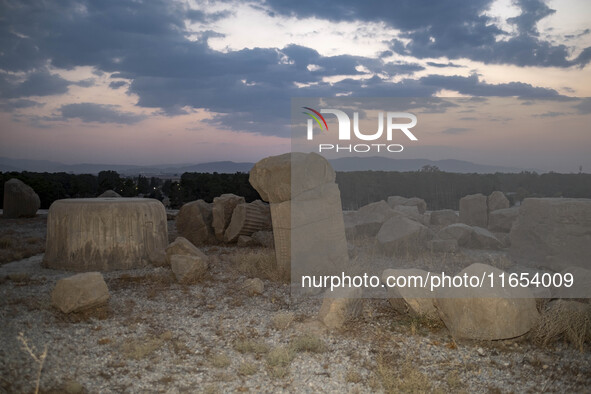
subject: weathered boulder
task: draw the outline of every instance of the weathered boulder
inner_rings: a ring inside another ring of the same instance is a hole
[[[251,236],[252,239],[260,245],[267,248],[274,248],[274,243],[273,232],[271,231],[255,231]]]
[[[489,212],[501,209],[505,209],[510,207],[510,203],[506,196],[505,196],[503,192],[499,191],[493,191],[487,198],[487,206]]]
[[[477,264],[469,266],[456,275],[462,277],[466,274],[468,278],[475,276],[481,278],[486,275],[485,279],[481,287],[475,288],[470,286],[459,289],[447,288],[441,289],[434,302],[440,316],[446,326],[455,338],[461,338],[483,340],[493,340],[514,338],[525,334],[536,324],[539,317],[535,299],[530,289],[526,288],[506,286],[502,287],[498,285],[492,287],[488,275],[492,274],[497,279],[504,271],[485,264]]]
[[[472,234],[470,242],[465,246],[469,248],[480,249],[498,249],[502,248],[502,244],[492,233],[485,229],[480,227],[472,227]]]
[[[357,237],[372,237],[376,235],[384,222],[396,214],[384,200],[368,204],[360,208],[356,211],[348,214],[344,216],[346,230],[348,235],[353,235]]]
[[[472,227],[462,223],[457,223],[445,227],[437,233],[437,238],[445,240],[456,240],[459,246],[475,249],[498,249],[502,247],[502,244],[492,233],[485,229],[476,226]]]
[[[458,245],[465,246],[469,244],[471,240],[473,230],[471,226],[461,223],[456,223],[447,226],[440,230],[437,234],[437,239],[448,240],[456,240]]]
[[[257,200],[251,203],[243,203],[239,204],[235,207],[229,224],[224,234],[224,242],[232,242],[237,241],[238,237],[242,235],[251,236],[254,232],[268,230],[272,228],[271,219],[271,213],[269,205]]]
[[[244,285],[242,287],[245,292],[249,295],[251,296],[261,294],[264,292],[264,284],[262,280],[258,278],[250,278],[252,279],[247,279],[244,281]]]
[[[389,206],[394,209],[397,205],[410,206],[416,206],[420,214],[423,214],[426,210],[426,203],[424,200],[417,197],[407,198],[399,196],[391,196],[386,200]]]
[[[39,197],[32,188],[18,179],[13,178],[4,183],[3,217],[8,218],[31,217],[36,216],[36,213],[40,206],[40,201]]]
[[[416,221],[423,224],[424,218],[424,214],[420,214],[417,206],[398,205],[393,208],[394,212],[395,212],[403,216]]]
[[[589,269],[591,252],[591,199],[553,198],[526,198],[520,206],[518,217],[511,229],[510,236],[511,246],[509,250],[512,257],[524,265],[545,267],[555,271],[559,271],[570,266],[578,266]]]
[[[250,171],[249,181],[259,194],[263,200],[272,203],[278,203],[287,201],[307,190],[313,189],[326,183],[334,183],[336,174],[324,157],[314,153],[308,154],[295,152],[266,158],[256,163]]]
[[[319,320],[330,329],[335,329],[342,328],[345,323],[351,319],[357,316],[361,313],[363,307],[362,290],[359,288],[338,288],[331,293],[327,291],[318,315]]]
[[[434,237],[432,231],[425,226],[411,219],[395,216],[386,221],[380,229],[377,235],[377,241],[383,251],[388,254],[399,254],[409,252],[416,252],[422,249],[426,249],[426,242]]]
[[[199,249],[193,244],[185,238],[181,237],[177,237],[174,242],[170,243],[166,249],[166,255],[170,265],[172,255],[179,255],[196,256],[203,260],[207,261],[208,257]]]
[[[459,248],[457,240],[453,239],[433,239],[427,242],[427,247],[431,252],[436,253],[452,253],[458,251]]]
[[[311,275],[336,271],[334,267],[348,264],[348,258],[340,196],[340,192],[335,182],[335,172],[327,161],[321,156],[314,153],[292,153],[264,159],[255,164],[249,178],[250,182],[263,198],[271,203],[271,212],[276,258],[279,270],[286,276],[297,282],[301,275]]]
[[[480,194],[468,195],[460,199],[459,208],[460,206],[459,215],[459,222],[472,226],[487,228],[488,214],[487,197],[479,193]]]
[[[121,198],[121,195],[116,192],[112,190],[107,190],[97,197],[99,198]]]
[[[201,278],[207,272],[208,264],[207,257],[204,258],[198,255],[190,255],[172,254],[170,257],[171,268],[178,282],[184,284],[190,284]]]
[[[436,309],[433,302],[433,295],[428,287],[426,288],[422,287],[423,281],[427,280],[428,272],[420,269],[387,269],[382,273],[381,280],[386,285],[389,302],[396,311],[400,313],[422,316],[433,319],[439,319]],[[395,283],[397,277],[404,278],[405,287],[392,286],[388,286],[388,281]]]
[[[88,272],[84,273],[78,274],[59,280],[56,285],[51,294],[52,305],[59,309],[64,313],[77,312],[100,306],[106,304],[110,296],[107,286],[101,273],[97,272]]]
[[[432,211],[430,217],[430,225],[437,225],[446,226],[452,224],[457,223],[459,219],[458,215],[455,211],[448,209]]]
[[[500,209],[489,212],[488,221],[488,228],[490,231],[497,232],[509,233],[519,213],[519,207],[513,207],[509,208]]]
[[[156,251],[165,249],[168,243],[167,219],[164,207],[158,200],[143,198],[89,198],[57,200],[51,206],[48,212],[46,249],[43,264],[50,268],[78,271],[105,271],[136,268],[146,266]]]
[[[221,196],[213,198],[212,217],[213,215],[212,226],[214,230],[215,236],[218,241],[223,241],[225,231],[230,223],[234,209],[239,204],[245,203],[245,198],[230,193],[228,194],[222,194]]]
[[[212,224],[213,219],[212,210],[212,204],[208,203],[203,200],[198,200],[184,204],[179,211],[176,217],[176,227],[179,235],[187,239],[195,245],[202,245],[215,242]]]

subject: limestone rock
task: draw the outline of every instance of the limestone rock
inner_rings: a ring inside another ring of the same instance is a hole
[[[52,305],[58,308],[64,313],[76,312],[89,309],[106,304],[110,296],[107,286],[101,273],[97,272],[88,272],[84,273],[78,274],[59,280],[56,285],[51,294]]]
[[[198,200],[184,204],[179,211],[176,217],[176,225],[178,234],[184,237],[194,244],[198,246],[210,243],[215,242],[212,224],[213,217],[212,212],[212,204],[208,203],[203,200]]]
[[[427,247],[431,252],[436,253],[452,253],[458,251],[459,247],[458,246],[457,240],[453,239],[434,239],[427,242]]]
[[[377,239],[378,243],[384,252],[390,254],[397,254],[409,252],[415,252],[426,247],[426,242],[433,237],[433,233],[425,226],[411,219],[404,217],[392,217],[383,224],[377,235]]]
[[[487,197],[479,193],[480,194],[468,195],[460,199],[460,203],[459,222],[472,226],[476,226],[486,228],[488,220],[488,214]]]
[[[197,255],[190,255],[172,254],[170,257],[171,268],[178,282],[184,284],[189,284],[194,282],[203,276],[206,272],[208,267],[208,263],[207,259]]]
[[[440,316],[446,326],[455,338],[461,338],[483,340],[494,340],[514,338],[527,333],[537,322],[539,315],[536,306],[536,302],[530,289],[518,287],[514,288],[510,287],[490,286],[490,281],[486,280],[480,288],[467,287],[460,290],[447,288],[440,291],[437,298],[434,302]],[[478,263],[470,266],[456,275],[461,276],[476,276],[480,278],[485,272],[487,276],[492,273],[496,278],[504,271],[485,264]]]
[[[231,194],[223,194],[220,196],[213,199],[212,217],[213,215],[212,224],[217,241],[223,241],[224,234],[230,222],[235,207],[239,204],[245,203],[245,198],[229,193]]]
[[[267,248],[274,248],[274,241],[273,232],[271,231],[255,231],[251,236],[252,239],[260,245]]]
[[[426,210],[426,203],[424,200],[417,197],[407,198],[399,196],[391,196],[386,200],[389,206],[394,209],[397,205],[410,206],[416,206],[420,214],[423,214]]]
[[[90,198],[57,200],[50,206],[47,222],[47,240],[43,264],[51,268],[78,271],[105,271],[144,267],[150,260],[150,255],[156,251],[164,249],[168,243],[167,219],[164,207],[158,200],[143,198]]]
[[[456,240],[459,246],[465,246],[469,244],[471,240],[473,230],[471,226],[461,223],[456,223],[447,226],[440,230],[437,234],[437,238],[445,240]]]
[[[431,225],[439,225],[446,226],[452,224],[457,223],[459,219],[458,215],[455,211],[448,209],[443,210],[431,211],[430,222]]]
[[[36,216],[36,213],[40,206],[40,201],[39,197],[32,188],[16,178],[13,178],[4,183],[3,217],[8,218],[31,217]]]
[[[510,207],[510,203],[506,196],[505,196],[503,192],[499,191],[493,191],[487,198],[487,203],[488,211],[490,212],[501,209],[505,209]]]
[[[488,228],[490,231],[497,232],[509,233],[519,213],[519,207],[513,207],[509,208],[500,209],[489,212],[488,221]]]
[[[502,247],[502,243],[490,232],[486,229],[474,226],[472,229],[473,230],[470,242],[466,246],[470,248],[479,249],[499,249]]]
[[[396,278],[400,276],[406,278],[407,287],[387,287],[388,298],[390,303],[395,310],[400,313],[422,316],[433,319],[439,319],[436,309],[433,302],[433,294],[431,294],[430,289],[421,287],[422,281],[427,279],[428,272],[420,269],[386,269],[381,276],[382,282],[387,285],[388,277]]]
[[[502,243],[491,233],[487,230],[479,227],[472,227],[462,223],[457,223],[445,227],[437,233],[437,238],[447,240],[451,239],[456,240],[459,246],[476,249],[498,249],[502,247]]]
[[[116,192],[112,190],[107,190],[97,197],[102,198],[121,198],[121,195]]]
[[[276,203],[287,201],[307,190],[313,189],[323,184],[334,182],[336,174],[328,162],[320,155],[314,153],[308,154],[296,152],[266,158],[256,163],[250,172],[249,181],[265,202]]]
[[[357,237],[364,237],[362,236],[372,237],[376,236],[383,223],[397,214],[394,211],[383,199],[382,201],[371,203],[362,207],[357,211],[347,215],[347,221],[345,225],[346,229]]]
[[[420,223],[423,223],[423,215],[425,214],[420,214],[417,206],[398,205],[393,208],[394,212],[398,213],[408,218],[416,221]]]
[[[518,217],[511,230],[510,234],[511,246],[509,250],[512,257],[525,265],[546,267],[555,271],[559,271],[572,265],[589,268],[589,256],[591,256],[591,199],[555,198],[526,198],[520,206]]]
[[[332,294],[326,294],[324,299],[317,318],[330,329],[335,329],[342,328],[345,323],[351,319],[357,316],[361,313],[363,307],[362,292],[361,288],[340,288],[335,290]]]
[[[248,294],[252,296],[262,294],[264,291],[264,284],[262,280],[258,278],[254,278],[250,279],[246,279],[244,282],[243,288],[246,292]]]
[[[170,265],[172,255],[179,255],[196,256],[202,259],[207,261],[207,256],[199,249],[185,238],[181,237],[177,237],[174,242],[168,245],[166,249],[166,255]]]
[[[243,203],[236,206],[233,212],[231,220],[224,234],[224,242],[232,242],[237,241],[238,237],[242,235],[250,236],[255,232],[269,229],[272,227],[271,220],[271,213],[269,205],[257,200],[251,203]]]

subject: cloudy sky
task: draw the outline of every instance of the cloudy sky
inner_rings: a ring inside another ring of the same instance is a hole
[[[0,156],[28,159],[45,159],[71,163],[81,162],[131,164],[190,163],[224,160],[251,161],[290,150],[290,100],[294,97],[454,97],[477,96],[514,99],[516,111],[527,115],[518,124],[485,132],[479,115],[462,117],[468,124],[440,124],[431,119],[416,148],[404,150],[405,157],[466,159],[480,163],[571,172],[583,165],[587,172],[591,169],[591,132],[589,128],[591,80],[591,3],[587,0],[451,0],[447,1],[409,0],[190,1],[158,0],[44,1],[0,0]],[[533,131],[527,117],[540,123]]]

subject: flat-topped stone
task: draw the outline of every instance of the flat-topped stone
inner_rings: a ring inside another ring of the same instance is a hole
[[[46,249],[43,264],[50,268],[84,272],[89,271],[105,271],[136,268],[145,266],[154,252],[165,249],[168,243],[167,219],[164,207],[158,200],[141,198],[86,198],[57,200],[50,206],[47,222],[47,236]]]

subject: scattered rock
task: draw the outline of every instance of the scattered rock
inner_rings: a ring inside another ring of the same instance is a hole
[[[194,255],[190,255],[172,254],[170,257],[171,268],[178,282],[184,284],[189,284],[194,282],[201,278],[206,273],[208,266],[207,257],[203,258],[202,256]]]
[[[463,223],[457,223],[445,227],[437,233],[437,238],[445,240],[455,240],[459,246],[465,246],[470,243],[473,231],[472,227]]]
[[[430,225],[439,225],[446,226],[452,224],[457,223],[459,219],[458,214],[454,211],[450,209],[446,209],[442,210],[432,211],[430,217]]]
[[[168,232],[166,215],[164,207],[158,200],[146,198],[88,198],[56,200],[50,207],[47,220],[47,241],[43,264],[49,268],[77,271],[105,271],[138,268],[145,266],[150,260],[150,254],[157,250],[162,250],[168,245]]]
[[[327,292],[324,299],[317,318],[330,329],[335,329],[342,328],[346,322],[360,314],[363,306],[362,291],[360,288],[339,288],[331,293]]]
[[[181,255],[194,256],[198,257],[207,261],[207,256],[199,249],[185,238],[181,237],[177,237],[174,242],[168,245],[166,249],[166,255],[170,264],[172,255]]]
[[[434,239],[427,242],[427,247],[431,252],[436,253],[452,253],[458,251],[459,249],[457,240],[453,239]]]
[[[425,248],[427,241],[433,238],[433,233],[425,226],[411,219],[404,217],[392,217],[383,224],[377,235],[377,241],[384,252],[390,254],[397,254],[409,252],[414,252]]]
[[[512,257],[525,265],[545,267],[555,271],[560,271],[570,266],[588,267],[591,254],[591,199],[555,198],[526,198],[520,206],[518,217],[511,229],[510,236],[511,246],[509,250]]]
[[[101,273],[97,272],[89,272],[74,275],[70,277],[59,280],[51,294],[52,305],[56,307],[64,313],[77,312],[100,306],[106,304],[110,296],[107,286]]]
[[[212,204],[208,203],[203,200],[198,200],[184,204],[179,211],[176,217],[176,227],[179,235],[183,236],[195,245],[199,246],[210,243],[215,242],[215,238],[212,225],[213,216],[212,211]]]
[[[242,247],[247,247],[256,246],[259,244],[252,237],[244,235],[240,235],[237,240],[237,246]]]
[[[216,239],[219,241],[223,241],[225,231],[230,223],[234,209],[239,204],[245,203],[245,198],[230,193],[222,195],[213,199],[212,215],[213,216],[212,225]]]
[[[509,233],[519,213],[519,207],[513,207],[509,208],[500,209],[489,212],[488,223],[488,228],[490,231],[497,232]]]
[[[478,227],[472,227],[462,223],[457,223],[445,227],[437,233],[437,238],[445,240],[456,240],[458,245],[463,247],[475,249],[498,249],[502,247],[501,243],[492,233],[485,229]]]
[[[495,237],[492,233],[485,229],[480,227],[472,227],[472,234],[470,242],[465,246],[469,248],[480,249],[500,249],[502,246],[501,242]]]
[[[426,210],[426,203],[424,200],[417,197],[407,198],[399,196],[390,196],[387,200],[388,205],[393,209],[397,206],[401,205],[406,206],[416,206],[420,214],[423,214]]]
[[[251,236],[252,239],[260,245],[267,248],[274,248],[274,243],[273,232],[271,231],[255,231]]]
[[[394,212],[398,213],[408,218],[416,221],[420,223],[423,223],[423,215],[425,214],[420,214],[417,206],[398,205],[393,208]]]
[[[97,197],[99,198],[121,198],[121,195],[116,192],[112,190],[107,190]]]
[[[264,284],[262,280],[258,278],[254,278],[250,279],[246,279],[244,282],[243,288],[250,296],[263,294],[264,290]]]
[[[510,207],[510,203],[502,191],[493,191],[487,198],[487,203],[488,211],[490,212],[501,209],[505,209]]]
[[[396,214],[384,200],[363,206],[357,211],[346,215],[347,219],[346,224],[346,230],[350,235],[353,234],[357,237],[374,237],[379,231],[383,223]]]
[[[40,206],[40,201],[39,197],[32,188],[16,178],[13,178],[4,183],[3,217],[8,218],[31,217],[36,216],[36,213]]]
[[[514,338],[523,335],[536,325],[539,315],[536,306],[536,302],[530,289],[518,287],[514,288],[510,287],[490,286],[490,281],[485,279],[481,288],[468,287],[459,289],[442,289],[435,301],[435,305],[442,320],[455,338],[460,338],[484,340],[493,340]],[[468,278],[475,276],[481,279],[484,274],[488,275],[492,273],[497,279],[504,271],[485,264],[476,263],[469,266],[456,275],[462,277],[466,274]]]
[[[460,199],[459,208],[460,206],[459,215],[459,222],[472,226],[476,226],[486,228],[488,220],[488,214],[487,197],[479,193],[480,194],[468,195]]]
[[[421,281],[426,279],[428,272],[420,269],[387,269],[382,274],[382,282],[387,285],[387,281],[388,277],[395,278],[402,277],[406,278],[406,287],[387,287],[388,298],[390,303],[395,310],[400,313],[415,315],[439,320],[436,309],[433,303],[433,295],[428,288],[421,287]]]
[[[234,209],[230,223],[227,228],[224,235],[224,241],[229,243],[237,241],[238,237],[242,235],[250,236],[255,232],[263,230],[267,230],[272,227],[271,220],[271,212],[268,204],[266,204],[259,200],[257,200],[251,203],[242,203],[237,205]]]

